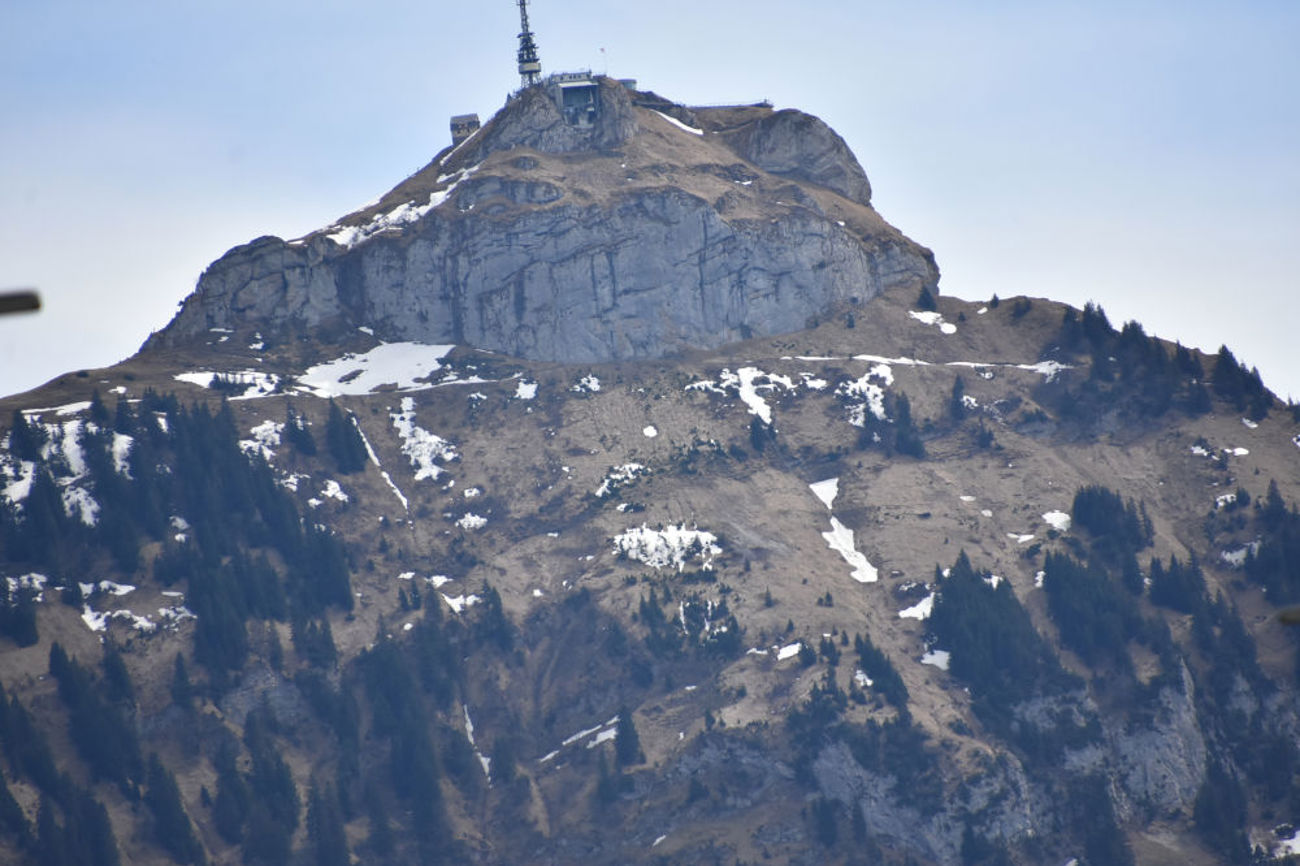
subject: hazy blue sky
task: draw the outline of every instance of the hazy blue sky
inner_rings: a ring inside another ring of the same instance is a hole
[[[1283,396],[1300,394],[1300,4],[1294,0],[1073,2],[809,0],[799,3],[663,0],[653,3],[536,0],[530,11],[546,71],[592,67],[690,104],[770,100],[818,114],[846,137],[870,175],[881,214],[938,255],[943,292],[971,299],[1020,294],[1103,304],[1115,324],[1136,317],[1153,333],[1213,351],[1224,341]],[[205,266],[230,247],[264,234],[294,237],[324,225],[392,187],[447,144],[449,114],[496,111],[513,86],[518,13],[513,2],[199,0],[166,5],[158,0],[7,0],[0,9],[0,287],[39,286],[47,306],[43,314],[0,319],[0,394],[30,388],[63,371],[115,363],[166,322]]]

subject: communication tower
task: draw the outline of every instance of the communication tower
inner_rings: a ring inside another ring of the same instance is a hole
[[[536,45],[533,34],[530,29],[527,12],[527,0],[518,0],[521,19],[521,31],[519,35],[519,47],[517,55],[518,69],[521,76],[521,87],[527,87],[539,82],[541,75],[541,66]]]

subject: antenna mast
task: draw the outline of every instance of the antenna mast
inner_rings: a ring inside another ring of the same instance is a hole
[[[541,73],[541,66],[536,45],[533,34],[530,30],[527,11],[527,0],[518,0],[521,19],[521,31],[519,35],[519,47],[517,55],[518,69],[521,76],[521,87],[527,87],[539,82]]]

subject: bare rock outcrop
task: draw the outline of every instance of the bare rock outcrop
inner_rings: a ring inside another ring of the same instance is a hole
[[[839,304],[866,300],[895,285],[936,288],[939,274],[931,254],[884,222],[869,204],[871,186],[842,139],[816,117],[758,106],[676,112],[674,118],[637,104],[635,94],[604,78],[597,79],[599,110],[589,122],[577,123],[558,106],[555,87],[543,84],[521,92],[475,136],[440,157],[371,206],[295,242],[266,237],[232,250],[208,268],[172,323],[145,346],[178,346],[213,328],[324,332],[367,326],[382,339],[459,343],[536,360],[578,362],[661,357],[691,348],[710,348],[741,339],[798,330]],[[678,118],[699,118],[700,130]]]
[[[722,133],[728,145],[746,160],[770,173],[816,184],[828,188],[853,201],[866,205],[870,204],[872,190],[866,174],[842,137],[817,117],[795,110],[782,110],[759,118],[751,123]]]

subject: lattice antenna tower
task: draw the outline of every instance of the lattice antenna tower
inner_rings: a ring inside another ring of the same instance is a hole
[[[519,46],[517,58],[522,87],[527,87],[539,82],[541,77],[541,65],[534,36],[530,29],[527,10],[527,0],[518,0],[521,20],[521,31],[519,35]]]

